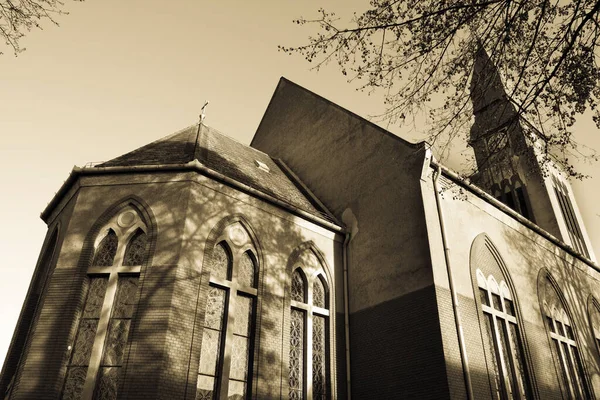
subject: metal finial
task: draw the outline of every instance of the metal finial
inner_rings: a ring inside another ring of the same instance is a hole
[[[200,117],[200,123],[204,123],[203,122],[206,116],[205,111],[206,108],[209,103],[208,99],[204,104],[201,109],[201,113],[199,117]]]

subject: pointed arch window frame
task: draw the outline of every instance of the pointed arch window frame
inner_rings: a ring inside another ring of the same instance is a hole
[[[489,329],[490,351],[494,353],[492,356],[498,365],[500,376],[496,382],[498,393],[501,399],[516,398],[522,399],[533,397],[530,379],[524,352],[523,340],[520,334],[521,329],[517,314],[517,307],[507,283],[502,279],[499,284],[491,273],[487,278],[480,269],[476,269],[477,284],[479,292],[479,301],[481,310],[484,314],[484,318],[488,318]],[[511,324],[515,329],[514,334],[511,334]],[[515,398],[515,388],[518,392]],[[518,354],[514,354],[517,347]]]
[[[92,253],[89,258],[89,264],[86,274],[89,281],[102,277],[107,280],[107,286],[103,294],[101,309],[91,348],[91,352],[87,367],[85,381],[80,395],[82,400],[90,400],[95,397],[101,377],[101,371],[104,360],[108,342],[109,326],[113,317],[121,279],[119,278],[135,277],[139,279],[142,265],[148,261],[150,254],[150,242],[146,241],[146,252],[142,264],[131,266],[123,265],[125,254],[133,237],[140,229],[148,236],[149,228],[140,212],[132,204],[126,204],[113,213],[101,227],[94,241]],[[111,265],[95,265],[96,258],[101,245],[106,237],[112,231],[117,237],[117,247]],[[61,398],[65,396],[69,376],[68,371],[71,366],[82,321],[85,319],[82,314],[78,324],[67,366],[67,371],[64,381]],[[120,226],[119,219],[125,212],[132,212],[135,216],[134,222],[128,226]],[[134,304],[130,317],[125,319],[133,320],[136,306]],[[127,337],[130,335],[131,326],[130,324]],[[129,341],[129,336],[126,340],[125,347]],[[139,289],[137,289],[136,298],[139,294]]]
[[[508,318],[503,320],[508,328],[512,323],[516,330],[513,335],[515,340],[509,338],[510,356],[513,360],[513,366],[516,357],[514,353],[517,345],[520,353],[520,363],[522,367],[522,383],[517,386],[526,389],[525,394],[519,389],[520,396],[524,395],[528,398],[539,398],[539,389],[536,383],[535,372],[528,348],[528,343],[519,304],[517,293],[508,269],[501,254],[486,233],[481,233],[472,242],[470,254],[470,264],[473,293],[479,321],[479,326],[484,353],[488,370],[490,369],[491,357],[497,358],[497,351],[494,347],[500,338],[497,334],[495,339],[487,332],[485,317],[487,311],[496,312],[493,314],[487,313],[493,320],[504,315],[499,310],[495,309],[489,283],[495,282],[494,289],[499,296],[502,311]],[[499,377],[492,377],[491,373],[497,371],[491,371],[488,375],[491,389],[496,391],[496,398],[502,395],[500,386],[507,388],[507,382],[498,382]],[[480,288],[490,292],[486,294],[489,302],[487,307],[483,307],[483,300]],[[501,294],[512,301],[510,313],[506,312],[508,308]],[[484,253],[489,255],[491,264],[487,264],[482,258]],[[513,368],[514,376],[518,373]],[[492,326],[494,333],[498,331]],[[483,338],[489,337],[489,342]],[[514,342],[515,348],[510,346]]]
[[[213,261],[214,250],[223,243],[228,257],[228,269],[226,278],[218,276],[212,270],[212,266],[202,273],[203,289],[199,295],[207,297],[211,288],[217,288],[225,291],[224,309],[222,319],[222,329],[217,358],[213,398],[221,400],[228,399],[231,381],[240,381],[231,377],[232,352],[234,336],[238,336],[234,332],[236,309],[238,305],[237,297],[251,298],[251,317],[249,324],[247,355],[245,398],[250,398],[255,390],[256,376],[254,369],[255,350],[257,338],[256,329],[257,312],[259,308],[260,265],[259,248],[250,229],[239,221],[235,220],[222,228],[214,241],[214,245],[209,245],[205,256],[209,263]],[[239,274],[242,257],[248,253],[254,265],[254,286],[240,284]],[[239,223],[248,236],[245,242],[238,245],[228,230]],[[199,337],[198,344],[199,363],[201,363],[203,338],[206,327],[203,321],[199,321],[202,333]],[[200,372],[201,364],[195,373],[196,377],[195,384],[191,390],[197,396],[199,375],[205,375]],[[206,308],[203,312],[206,319]]]
[[[590,331],[594,341],[597,352],[597,356],[600,357],[600,302],[593,296],[595,295],[590,294],[588,300],[588,315],[589,325]],[[595,313],[596,317],[595,319],[593,315]]]
[[[551,274],[545,268],[540,271],[540,282],[544,285],[540,293],[540,310],[542,314],[543,324],[547,333],[550,349],[558,375],[560,386],[568,398],[591,398],[593,389],[589,381],[589,377],[580,349],[578,341],[578,329],[575,324],[563,294]],[[558,304],[562,309],[557,309],[555,302],[548,303],[548,287],[553,290]]]
[[[315,317],[320,317],[325,319],[325,331],[324,335],[325,339],[324,347],[325,367],[326,374],[325,390],[326,392],[321,398],[331,399],[332,389],[331,375],[329,372],[331,365],[330,332],[331,316],[331,290],[325,272],[321,267],[310,276],[308,276],[301,265],[298,265],[293,268],[290,281],[290,298],[289,303],[290,321],[291,319],[291,313],[295,310],[302,311],[304,320],[303,345],[303,371],[300,371],[303,377],[303,387],[300,388],[301,393],[299,398],[303,400],[311,400],[316,399],[314,391],[314,378],[313,374],[314,370],[314,356],[313,352],[314,344],[314,321]],[[291,282],[294,276],[298,270],[304,279],[305,287],[305,302],[298,301],[291,298]],[[325,304],[325,308],[314,305],[314,284],[318,279],[324,287]],[[288,369],[288,379],[291,372]],[[293,389],[288,385],[290,392]],[[290,362],[288,358],[288,366]]]

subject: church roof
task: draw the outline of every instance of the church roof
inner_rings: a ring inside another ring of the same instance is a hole
[[[216,172],[252,188],[267,194],[296,208],[329,221],[336,222],[331,215],[288,167],[280,160],[272,158],[267,154],[248,146],[242,144],[210,127],[203,124],[198,130],[198,123],[177,132],[96,166],[97,167],[138,166],[180,164],[185,164],[196,159],[204,166]]]

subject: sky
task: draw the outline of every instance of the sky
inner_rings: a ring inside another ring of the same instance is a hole
[[[46,23],[43,30],[30,31],[20,44],[27,49],[16,57],[9,51],[0,56],[0,180],[3,194],[0,212],[0,252],[4,261],[0,265],[0,366],[4,360],[46,232],[46,226],[39,216],[74,166],[108,160],[197,122],[201,106],[209,99],[205,123],[246,144],[250,142],[280,77],[285,77],[366,118],[384,111],[382,97],[356,91],[333,65],[316,72],[301,56],[279,53],[277,45],[301,45],[314,29],[293,24],[292,20],[301,16],[314,17],[322,5],[343,17],[353,10],[359,11],[368,5],[367,0],[293,0],[219,1],[175,0],[168,2],[152,0],[88,0],[81,2],[65,1],[68,14],[57,17],[60,27]],[[572,184],[596,253],[600,256],[600,164],[577,164],[578,171],[592,176],[586,182]],[[576,124],[576,140],[600,151],[600,134],[589,118]],[[422,139],[422,133],[411,128],[381,125],[410,140]]]

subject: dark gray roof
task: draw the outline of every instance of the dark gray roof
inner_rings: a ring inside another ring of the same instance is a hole
[[[99,165],[97,167],[185,164],[196,159],[205,166],[221,174],[274,197],[311,214],[331,221],[332,219],[325,210],[293,175],[288,173],[280,160],[273,159],[268,155],[251,147],[244,145],[212,128],[202,124],[200,129],[196,124]],[[263,163],[268,167],[269,172],[265,171],[257,166],[256,161]]]

